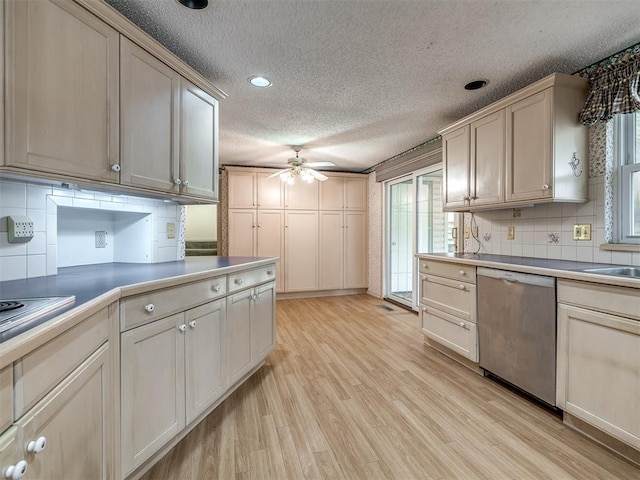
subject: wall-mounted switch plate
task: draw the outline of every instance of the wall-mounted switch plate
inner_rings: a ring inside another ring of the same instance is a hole
[[[106,248],[106,236],[107,232],[105,231],[95,231],[95,248]]]
[[[464,239],[469,239],[470,237],[470,228],[465,226],[464,229]]]
[[[175,238],[175,223],[168,223],[166,224],[167,228],[167,237],[168,239],[172,239]]]
[[[574,224],[573,231],[573,240],[591,240],[591,224]]]
[[[507,240],[514,240],[515,238],[515,227],[513,226],[508,226],[507,229]]]
[[[30,241],[34,235],[34,222],[27,216],[21,215],[7,216],[8,238],[8,243],[25,243]]]

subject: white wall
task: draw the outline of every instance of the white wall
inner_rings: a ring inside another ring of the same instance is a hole
[[[174,261],[184,258],[180,240],[181,228],[181,207],[174,202],[122,195],[114,195],[91,191],[78,191],[44,185],[32,182],[9,179],[0,179],[0,281],[37,277],[56,274],[58,266],[58,207],[66,207],[82,210],[90,209],[151,215],[151,232],[148,236],[131,239],[132,242],[141,242],[150,249],[152,262]],[[29,243],[15,244],[8,244],[7,219],[8,215],[27,215],[34,221],[34,237]],[[176,239],[166,239],[166,225],[169,221],[176,225]],[[87,225],[87,230],[94,234],[93,226]]]
[[[188,205],[186,209],[185,236],[186,241],[217,241],[217,205]]]

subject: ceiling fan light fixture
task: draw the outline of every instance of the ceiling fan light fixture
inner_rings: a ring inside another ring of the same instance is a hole
[[[272,86],[272,81],[266,77],[262,76],[253,76],[248,79],[248,80],[250,84],[256,87],[261,88],[267,88],[271,86]]]

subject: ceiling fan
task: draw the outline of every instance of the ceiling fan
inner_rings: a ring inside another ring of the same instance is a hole
[[[296,145],[291,148],[296,152],[296,156],[288,159],[288,168],[276,172],[269,176],[269,178],[278,176],[285,182],[289,184],[295,183],[295,179],[299,177],[303,181],[310,183],[315,179],[320,181],[324,181],[328,179],[328,177],[311,168],[316,167],[335,166],[335,163],[329,161],[315,162],[308,163],[305,158],[299,157],[299,153],[303,146]]]

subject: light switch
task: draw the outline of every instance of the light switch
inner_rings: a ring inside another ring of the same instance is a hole
[[[573,229],[573,240],[591,240],[591,224],[574,224]]]

